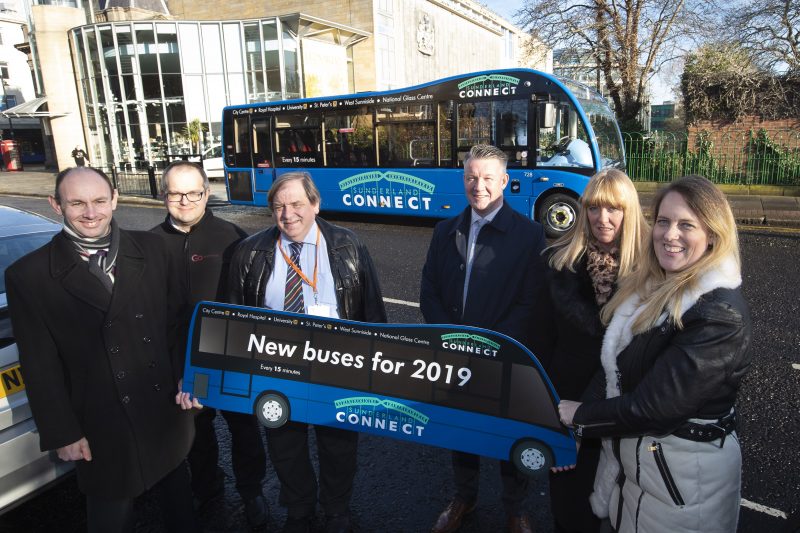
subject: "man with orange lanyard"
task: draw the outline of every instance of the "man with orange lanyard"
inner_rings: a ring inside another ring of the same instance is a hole
[[[273,184],[268,199],[275,225],[243,240],[232,257],[228,287],[230,303],[329,317],[369,322],[386,322],[386,314],[374,265],[366,248],[351,230],[330,224],[319,217],[320,195],[309,174],[304,172],[292,172],[281,175]],[[309,457],[308,425],[290,422],[280,428],[268,430],[269,454],[281,484],[280,503],[288,509],[283,532],[309,531],[316,507],[318,483]],[[349,503],[356,471],[358,433],[320,426],[315,428],[320,469],[319,502],[326,515],[326,532],[350,532]]]

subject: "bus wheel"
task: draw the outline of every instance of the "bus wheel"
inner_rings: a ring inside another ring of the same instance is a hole
[[[254,410],[257,418],[266,428],[277,428],[283,426],[289,419],[290,408],[287,400],[283,395],[276,393],[265,393],[260,396],[256,402]]]
[[[550,450],[547,446],[536,440],[532,439],[523,439],[515,444],[512,450],[511,457],[511,461],[518,470],[529,476],[538,476],[546,473],[553,466],[554,462],[552,454]]]
[[[545,198],[539,210],[539,222],[544,226],[545,232],[548,238],[556,238],[561,236],[567,231],[576,223],[579,206],[577,200],[565,194],[554,194]]]

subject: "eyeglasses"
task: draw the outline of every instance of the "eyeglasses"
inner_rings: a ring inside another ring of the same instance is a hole
[[[189,201],[195,203],[200,201],[205,195],[205,191],[193,191],[186,193],[172,192],[168,192],[166,196],[169,202],[177,203],[181,202],[184,197]]]

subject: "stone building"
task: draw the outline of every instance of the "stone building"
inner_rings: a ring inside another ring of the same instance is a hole
[[[87,148],[93,164],[125,169],[160,164],[177,155],[208,152],[219,144],[222,108],[227,105],[405,87],[464,72],[518,66],[552,71],[552,55],[543,47],[531,55],[529,38],[519,28],[471,0],[321,0],[260,2],[245,0],[221,2],[174,0],[35,0],[30,7],[31,46],[33,59],[50,112],[60,115],[49,119],[59,168],[72,164],[70,153],[77,143]]]

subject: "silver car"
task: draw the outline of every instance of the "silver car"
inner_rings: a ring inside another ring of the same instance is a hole
[[[0,514],[4,513],[34,494],[61,478],[72,470],[72,464],[59,460],[54,452],[41,452],[39,448],[39,436],[32,417],[19,364],[17,347],[13,334],[8,310],[4,275],[6,268],[19,258],[45,244],[61,229],[61,225],[37,215],[10,207],[0,206],[0,459]]]

